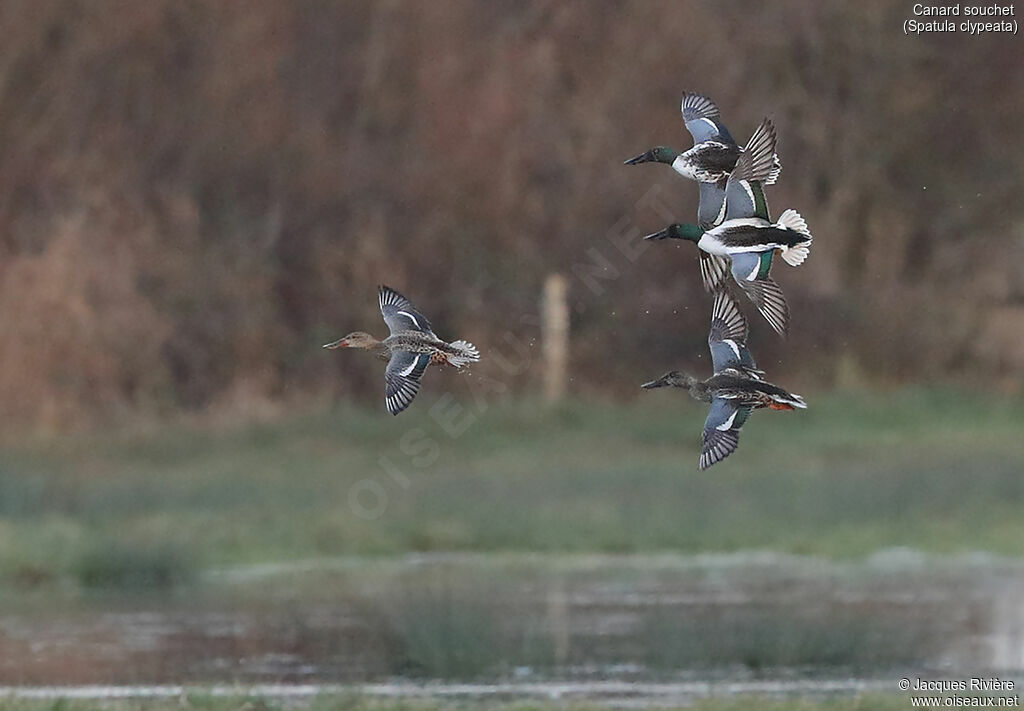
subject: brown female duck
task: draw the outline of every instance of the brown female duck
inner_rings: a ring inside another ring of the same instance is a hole
[[[407,408],[418,391],[422,375],[430,364],[447,364],[458,368],[480,360],[479,352],[471,343],[461,340],[448,343],[435,336],[429,321],[402,294],[382,284],[378,288],[381,313],[390,331],[390,335],[382,341],[365,332],[357,331],[322,347],[329,349],[356,348],[372,351],[379,358],[388,362],[385,374],[386,389],[385,400],[388,411],[395,415]]]

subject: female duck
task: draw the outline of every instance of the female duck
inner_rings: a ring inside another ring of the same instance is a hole
[[[699,468],[703,470],[729,456],[738,446],[739,433],[753,409],[764,408],[783,410],[803,409],[807,406],[801,397],[790,393],[764,380],[762,371],[758,369],[746,344],[747,324],[739,308],[725,289],[716,292],[708,341],[715,374],[703,381],[691,375],[672,371],[655,380],[641,385],[645,389],[672,386],[687,389],[694,398],[712,405],[704,426]]]
[[[322,347],[327,349],[356,348],[369,350],[388,363],[385,373],[386,392],[385,400],[388,411],[395,415],[407,408],[418,391],[421,377],[429,364],[447,364],[458,368],[480,360],[479,351],[470,343],[461,339],[448,344],[436,336],[429,321],[415,308],[411,302],[395,290],[383,285],[378,287],[381,313],[390,331],[389,337],[381,341],[366,333],[357,331]]]

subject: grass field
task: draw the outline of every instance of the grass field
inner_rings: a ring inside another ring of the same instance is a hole
[[[482,413],[440,402],[446,418],[431,415],[437,397],[425,392],[402,417],[341,406],[333,412],[232,429],[181,426],[145,433],[98,434],[6,444],[0,451],[0,571],[6,584],[19,586],[166,587],[190,579],[207,567],[330,556],[399,554],[412,551],[695,552],[759,549],[853,558],[898,545],[936,552],[981,550],[1014,556],[1024,554],[1024,402],[949,392],[901,390],[888,393],[836,393],[811,397],[807,412],[757,412],[745,428],[738,453],[703,474],[695,469],[705,408],[678,391],[646,393],[629,403],[576,402],[548,411],[531,402],[494,404]]]

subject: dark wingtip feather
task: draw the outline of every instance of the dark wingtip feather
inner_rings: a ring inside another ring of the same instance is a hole
[[[738,447],[738,432],[734,430],[720,432],[705,440],[699,460],[699,469],[703,471],[731,455]]]
[[[712,325],[718,324],[723,338],[728,338],[742,342],[746,341],[748,327],[747,322],[738,304],[726,288],[721,288],[715,291],[712,313]]]
[[[684,92],[681,103],[681,111],[685,121],[689,121],[702,118],[713,119],[717,118],[720,114],[718,107],[710,98],[700,94]]]
[[[783,338],[787,337],[790,317],[789,308],[781,288],[774,280],[769,278],[763,280],[738,282],[748,296],[771,327]]]
[[[781,168],[776,152],[777,138],[775,128],[770,119],[765,118],[752,135],[746,146],[741,153],[730,176],[731,180],[762,181],[766,184],[772,184],[777,177]]]

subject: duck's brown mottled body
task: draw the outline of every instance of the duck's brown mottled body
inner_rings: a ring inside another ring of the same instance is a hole
[[[691,375],[672,371],[641,387],[648,389],[670,386],[687,389],[693,398],[711,405],[704,427],[699,467],[703,470],[726,458],[738,447],[739,433],[751,412],[756,409],[790,410],[806,408],[806,404],[800,396],[788,392],[764,379],[764,373],[758,368],[746,344],[747,334],[746,319],[727,290],[721,289],[716,292],[708,341],[714,372],[710,378],[702,380]]]
[[[324,348],[357,348],[371,351],[377,357],[388,362],[385,376],[387,409],[394,415],[408,407],[418,390],[420,378],[429,364],[446,364],[458,368],[479,360],[479,353],[473,345],[461,340],[448,343],[435,336],[429,321],[402,295],[386,286],[380,286],[379,298],[382,315],[391,333],[382,341],[364,332],[354,332],[337,341],[325,345]]]
[[[710,402],[716,396],[734,401],[739,406],[748,406],[757,409],[768,407],[775,409],[794,409],[792,405],[784,401],[795,397],[783,389],[763,380],[754,380],[732,369],[728,369],[690,387],[690,393],[694,398],[704,402]]]
[[[445,342],[432,334],[426,334],[416,331],[402,331],[393,334],[382,341],[383,345],[387,347],[389,351],[406,351],[414,353],[432,354],[432,358],[437,358],[437,362],[447,363],[447,355],[457,355],[458,353]]]

